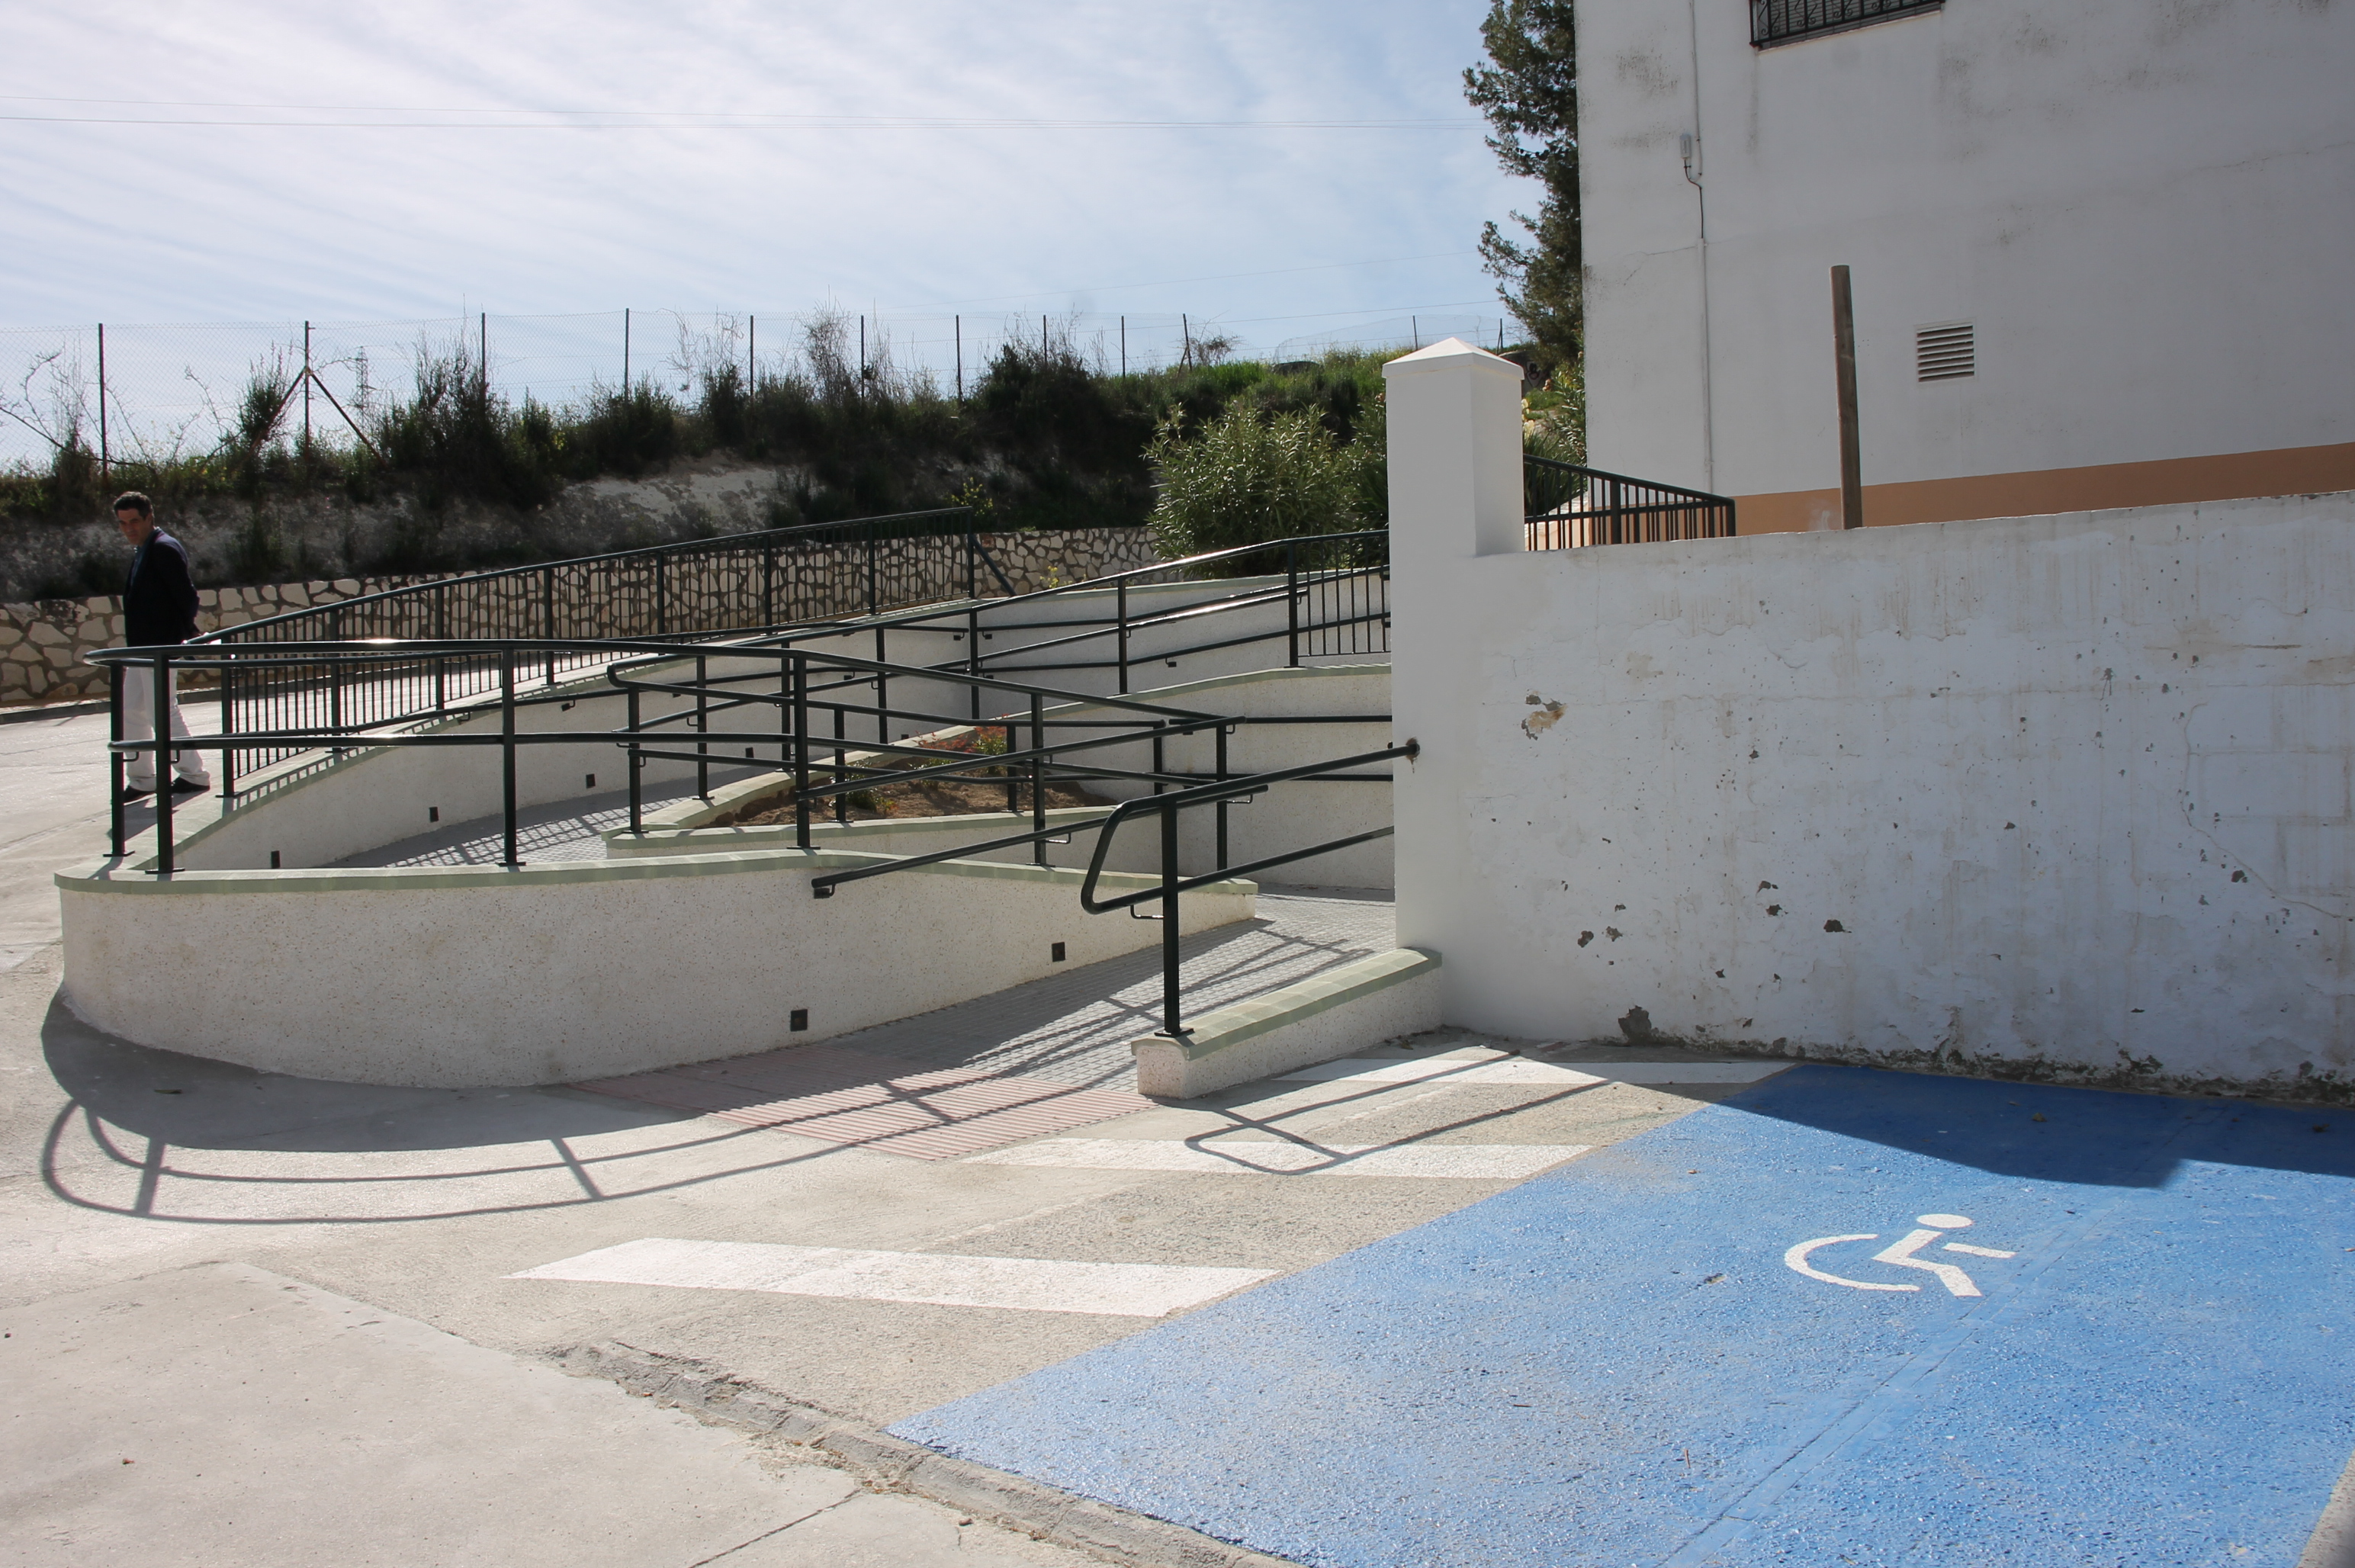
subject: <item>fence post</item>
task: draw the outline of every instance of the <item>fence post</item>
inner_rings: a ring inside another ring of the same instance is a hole
[[[1116,581],[1118,693],[1125,696],[1129,690],[1129,632],[1126,576],[1123,575]]]
[[[1840,264],[1831,269],[1835,347],[1836,389],[1841,475],[1843,528],[1855,529],[1864,527],[1860,478],[1860,457],[1855,340],[1849,267]]]
[[[626,306],[623,313],[623,356],[622,390],[625,403],[629,394],[631,362],[631,312]]]
[[[311,386],[312,368],[312,325],[307,319],[304,324],[304,365],[303,375],[304,395],[304,426],[303,442],[305,462],[308,460],[313,441],[312,425],[312,390]]]
[[[542,569],[543,587],[543,622],[544,635],[552,645],[557,636],[556,618],[555,568],[551,566]],[[545,683],[553,687],[557,677],[557,653],[552,645],[547,652]]]
[[[107,403],[107,387],[104,326],[102,322],[97,325],[97,347],[99,389],[99,408],[101,456],[101,481],[104,485],[111,478],[111,461],[108,439]]]
[[[666,557],[658,553],[655,558],[655,616],[657,635],[667,634],[669,627],[667,592]]]
[[[169,716],[171,709],[171,674],[169,654],[158,654],[154,662],[151,734],[154,746],[154,770],[157,843],[155,874],[167,878],[174,873],[174,798],[172,785],[176,781],[169,745]]]
[[[846,738],[847,711],[842,705],[837,704],[833,710],[833,726],[835,741],[833,780],[838,784],[847,781],[847,750],[842,743]],[[837,824],[847,824],[848,791],[835,795],[835,818]]]
[[[1176,889],[1178,878],[1178,836],[1176,808],[1166,807],[1160,812],[1161,831],[1163,951],[1163,1034],[1173,1040],[1182,1040],[1189,1031],[1180,1028],[1179,992],[1179,898]]]
[[[953,316],[953,327],[955,344],[955,383],[957,402],[962,405],[964,398],[963,383],[962,362],[961,315]]]
[[[762,624],[764,628],[774,625],[776,622],[773,604],[773,582],[776,562],[776,548],[772,542],[764,548],[762,592]]]

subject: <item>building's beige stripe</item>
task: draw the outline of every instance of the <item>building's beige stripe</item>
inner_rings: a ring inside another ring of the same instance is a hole
[[[2355,443],[2342,444],[1869,485],[1862,492],[1867,526],[2014,517],[2355,489]],[[1737,527],[1742,535],[1839,528],[1840,493],[1837,488],[1737,496]]]

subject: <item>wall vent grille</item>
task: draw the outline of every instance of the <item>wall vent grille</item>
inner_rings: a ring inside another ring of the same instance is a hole
[[[1916,334],[1917,380],[1926,382],[1971,377],[1976,373],[1975,327],[1971,323],[1954,323],[1919,328]]]

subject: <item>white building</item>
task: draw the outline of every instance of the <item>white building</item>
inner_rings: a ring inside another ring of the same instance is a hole
[[[1597,466],[1737,496],[1742,534],[1839,526],[1839,466],[1828,270],[1853,269],[1865,517],[1878,525],[2355,489],[2355,5],[2307,0],[1603,0],[1578,7],[1592,460]]]

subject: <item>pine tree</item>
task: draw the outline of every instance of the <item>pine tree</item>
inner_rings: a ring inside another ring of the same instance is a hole
[[[1536,368],[1548,373],[1576,364],[1582,339],[1575,38],[1573,0],[1495,0],[1480,28],[1489,64],[1465,70],[1465,95],[1495,128],[1487,142],[1508,173],[1539,180],[1543,194],[1535,219],[1516,211],[1510,215],[1530,236],[1527,241],[1508,236],[1494,220],[1486,224],[1478,245],[1486,268],[1500,283],[1500,295],[1538,350]]]

